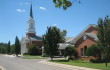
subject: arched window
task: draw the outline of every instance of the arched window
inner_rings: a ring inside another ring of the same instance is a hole
[[[84,46],[84,56],[86,56],[87,46]]]

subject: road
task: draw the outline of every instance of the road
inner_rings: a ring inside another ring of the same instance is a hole
[[[44,60],[42,59],[22,59],[18,57],[12,57],[1,55],[0,56],[0,65],[2,66],[7,70],[68,70],[70,69],[61,68],[63,67],[58,67],[50,65],[40,63],[38,62]]]

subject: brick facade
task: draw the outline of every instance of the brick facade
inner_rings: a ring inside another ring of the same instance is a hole
[[[76,49],[78,53],[78,56],[85,56],[85,53],[87,49],[87,47],[89,47],[94,44],[96,44],[96,40],[95,42],[94,38],[87,36],[86,37],[85,41],[83,38],[84,35],[82,35],[81,38],[78,39],[75,44],[74,44]],[[91,26],[85,31],[84,32],[84,33],[88,33],[97,34],[97,28],[95,27]]]

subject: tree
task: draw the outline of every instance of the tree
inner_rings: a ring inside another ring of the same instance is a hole
[[[110,59],[109,60],[110,56],[110,42],[109,44],[110,40],[110,19],[107,17],[109,16],[105,17],[105,19],[104,20],[100,18],[98,21],[98,27],[97,25],[98,30],[98,34],[97,34],[99,41],[98,40],[98,45],[103,49],[102,56],[106,61],[106,63],[105,61],[107,67],[107,63]]]
[[[53,0],[53,1],[55,5],[55,7],[61,8],[59,7],[61,7],[65,10],[71,6],[72,6],[73,1],[70,0]],[[78,1],[80,4],[80,0],[74,0],[74,1]]]
[[[7,43],[0,43],[0,53],[4,54],[7,53]]]
[[[87,48],[86,55],[89,56],[95,56],[93,57],[97,58],[95,57],[100,58],[101,53],[101,49],[97,44],[93,44],[93,45]]]
[[[53,57],[58,54],[58,45],[56,44],[61,43],[65,41],[64,37],[66,35],[66,31],[64,36],[64,33],[62,33],[62,31],[58,28],[55,26],[51,26],[53,27],[47,27],[46,35],[45,33],[43,36],[43,40],[45,53],[51,57],[51,60],[53,60]]]
[[[29,47],[28,51],[29,55],[37,55],[38,53],[38,49],[36,44],[31,44]]]
[[[14,54],[15,52],[15,44],[11,45],[11,54]]]
[[[18,58],[18,54],[20,54],[20,43],[18,37],[16,35],[15,44],[15,53]]]
[[[10,54],[11,47],[10,46],[10,42],[9,40],[7,47],[7,54]]]
[[[76,52],[75,48],[72,46],[70,45],[66,47],[65,50],[65,56],[69,56],[68,60],[74,59],[73,58],[73,57]]]

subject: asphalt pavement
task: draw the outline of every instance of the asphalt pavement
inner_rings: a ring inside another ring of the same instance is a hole
[[[69,70],[71,69],[67,69],[60,67],[58,67],[50,65],[39,63],[39,61],[45,60],[43,59],[24,59],[17,57],[13,57],[2,55],[0,55],[0,65],[2,66],[7,70]]]
[[[12,56],[8,55],[0,55],[0,68],[2,68],[4,70],[99,70],[97,69],[88,68],[84,67],[74,66],[69,65],[61,64],[50,62],[46,61],[49,59],[23,59],[19,57]]]

